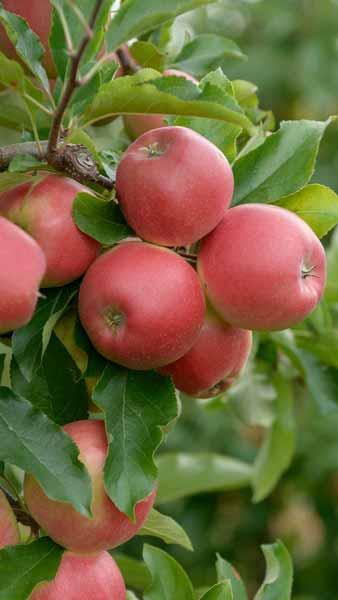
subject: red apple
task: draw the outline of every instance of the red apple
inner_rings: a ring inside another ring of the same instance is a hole
[[[46,52],[44,60],[44,65],[46,69],[48,76],[52,78],[56,77],[56,70],[49,47],[49,34],[51,25],[52,13],[52,7],[49,0],[2,0],[3,8],[24,18],[27,22],[29,26],[38,36],[44,47]],[[10,41],[3,27],[0,25],[0,50],[10,59],[19,60],[13,45]]]
[[[246,363],[252,346],[252,335],[250,331],[234,328],[223,321],[214,313],[209,311],[204,322],[201,332],[196,342],[189,352],[175,362],[160,369],[160,373],[171,376],[177,389],[191,396],[206,398],[216,396],[227,389],[242,370]]]
[[[29,322],[33,315],[38,299],[38,290],[46,269],[46,261],[42,250],[32,238],[19,228],[6,219],[0,217],[0,334],[22,327]]]
[[[76,554],[69,552],[65,552],[62,557],[58,570],[54,579],[50,582],[43,582],[36,586],[29,597],[29,600],[126,600],[126,588],[121,574],[115,562],[108,552],[103,551],[96,554]]]
[[[185,260],[170,250],[141,242],[133,241],[123,243],[101,256],[88,271],[80,288],[79,311],[81,321],[96,349],[105,357],[129,368],[143,370],[159,367],[175,360],[187,352],[196,340],[203,322],[205,310],[205,302],[201,286],[195,271]]]
[[[227,160],[218,148],[201,135],[185,127],[166,127],[151,131],[143,135],[126,150],[118,166],[116,178],[116,187],[121,208],[128,222],[142,239],[155,243],[168,246],[187,246],[197,241],[215,228],[222,218],[231,201],[234,184],[232,170]]]
[[[142,526],[152,508],[156,494],[156,489],[146,498],[137,504],[135,510],[135,523],[131,520],[116,507],[106,493],[103,478],[103,470],[108,448],[107,438],[104,423],[98,420],[84,420],[65,425],[64,430],[74,441],[80,450],[80,459],[85,465],[90,475],[93,488],[92,513],[93,519],[82,516],[69,504],[49,499],[32,475],[26,474],[24,488],[25,501],[31,514],[44,531],[55,541],[69,550],[76,552],[87,553],[110,549],[120,545],[133,537]]]
[[[259,204],[248,204],[231,208],[216,229],[203,240],[198,261],[198,269],[207,295],[212,305],[221,316],[235,327],[257,330],[278,330],[290,327],[303,320],[316,306],[321,299],[325,283],[326,271],[325,252],[319,240],[307,224],[294,213],[276,206]]]
[[[124,124],[128,135],[133,141],[144,133],[153,129],[166,126],[165,116],[158,114],[136,114],[132,115],[124,115]],[[198,81],[191,75],[175,69],[168,69],[163,72],[163,76],[174,76],[183,78],[197,85],[198,85]]]
[[[33,184],[23,184],[0,195],[0,213],[27,231],[40,245],[47,259],[47,269],[42,286],[47,287],[62,286],[80,277],[99,254],[100,245],[95,240],[81,232],[76,226],[72,217],[72,208],[74,199],[79,192],[89,192],[89,190],[80,184],[68,178],[55,175],[42,175],[40,180]]]
[[[17,522],[13,511],[3,491],[0,489],[0,549],[8,546],[15,545],[20,543],[20,536]]]

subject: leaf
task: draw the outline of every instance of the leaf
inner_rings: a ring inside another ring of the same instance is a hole
[[[274,381],[277,392],[275,418],[255,459],[252,483],[254,494],[254,501],[258,502],[266,498],[273,489],[281,476],[290,464],[295,450],[295,427],[293,411],[293,395],[292,384],[279,374],[277,374]]]
[[[233,595],[231,583],[227,581],[223,581],[215,585],[201,597],[201,600],[237,600],[237,596]]]
[[[180,77],[160,77],[159,73],[151,69],[143,69],[134,75],[118,78],[102,86],[91,104],[84,113],[85,126],[104,118],[118,114],[134,114],[138,113],[184,115],[203,117],[224,121],[240,126],[251,132],[253,127],[250,121],[244,114],[239,106],[231,95],[227,94],[215,85],[210,84],[202,90],[196,85]]]
[[[42,91],[33,84],[30,78],[26,77],[23,69],[20,64],[13,60],[7,59],[5,55],[0,52],[0,83],[14,92],[19,93],[24,103],[34,115],[39,112],[40,109],[36,107],[36,104],[29,99],[32,98],[42,104],[44,101],[44,95]]]
[[[30,28],[25,20],[13,12],[7,11],[0,6],[0,21],[4,26],[9,37],[16,49],[17,53],[26,65],[42,84],[45,89],[49,91],[49,81],[45,70],[41,63],[43,57],[45,52],[39,38]]]
[[[44,290],[45,296],[39,300],[37,308],[31,321],[24,327],[14,332],[12,339],[12,344],[13,354],[21,371],[27,380],[30,381],[35,373],[41,365],[41,361],[49,343],[52,331],[56,323],[77,293],[78,283],[76,282],[66,286],[48,290]]]
[[[49,581],[54,578],[59,566],[62,557],[63,549],[48,538],[44,537],[27,545],[19,545],[12,547],[5,548],[0,551],[0,600],[26,600],[30,595],[36,585],[43,581]]]
[[[0,386],[5,386],[10,387],[10,367],[12,356],[12,351],[11,347],[5,344],[0,341]]]
[[[248,600],[248,596],[243,582],[240,576],[237,572],[232,565],[225,560],[218,554],[216,564],[217,576],[217,580],[220,582],[225,579],[230,581],[234,597],[234,600]]]
[[[276,204],[294,212],[307,223],[320,238],[327,234],[338,222],[338,195],[332,190],[325,186],[317,184],[311,184],[295,193],[280,199]]]
[[[133,235],[133,232],[126,223],[118,205],[111,201],[107,202],[87,193],[81,193],[76,196],[73,206],[73,217],[76,224],[80,230],[105,245],[110,246],[127,237]]]
[[[152,584],[150,588],[144,595],[144,600],[195,600],[195,594],[191,582],[183,568],[169,555],[158,548],[149,545],[145,545],[143,551],[143,558],[149,569],[152,577]]]
[[[188,550],[192,551],[193,549],[191,542],[185,531],[183,529],[175,520],[168,516],[162,514],[153,508],[148,517],[146,522],[138,533],[138,535],[158,537],[168,544],[176,544],[181,546]]]
[[[111,553],[121,572],[124,580],[127,586],[137,590],[142,591],[151,585],[151,577],[149,571],[144,563],[121,553]]]
[[[293,575],[293,569],[290,556],[286,548],[282,542],[278,541],[275,544],[261,546],[265,557],[267,568],[265,579],[260,589],[257,593],[254,600],[291,600],[291,596]]]
[[[220,490],[229,490],[241,488],[249,484],[252,472],[251,466],[238,460],[226,456],[209,453],[166,453],[160,455],[157,460],[159,479],[157,501],[161,503],[176,500],[187,496],[204,492],[210,492]]]
[[[270,372],[267,373],[254,370],[252,365],[248,365],[242,376],[238,379],[228,391],[226,396],[230,401],[235,412],[243,422],[251,426],[257,426],[269,427],[273,419],[273,405],[276,395],[276,390],[272,384]]]
[[[224,58],[232,58],[245,59],[246,57],[235,42],[223,36],[211,33],[206,33],[197,36],[186,44],[176,58],[173,66],[197,77],[203,76],[214,68],[217,67]]]
[[[159,71],[162,71],[165,65],[166,58],[165,54],[158,49],[154,44],[148,41],[136,41],[129,48],[129,50],[136,63],[142,67],[147,67],[152,68]]]
[[[56,423],[60,425],[88,418],[88,395],[85,382],[79,369],[71,356],[56,335],[52,333],[51,339],[38,370],[34,374],[32,380],[28,381],[21,372],[15,360],[12,361],[11,370],[11,379],[13,391],[29,400],[35,407],[41,410]]]
[[[219,148],[230,162],[235,161],[237,150],[236,145],[236,141],[240,134],[242,129],[236,125],[214,120],[197,117],[176,117],[174,124],[176,125],[190,128],[209,140]]]
[[[318,334],[313,334],[307,331],[294,330],[294,334],[296,339],[297,346],[302,349],[306,350],[317,357],[319,360],[327,365],[334,367],[338,369],[338,329],[324,330]]]
[[[215,2],[217,0],[167,0],[161,3],[157,0],[147,0],[146,4],[144,0],[126,0],[115,15],[111,22],[106,38],[108,50],[112,51],[119,47],[121,44],[159,27],[159,26],[181,14],[189,11],[201,6]]]
[[[174,419],[178,412],[178,403],[171,380],[151,371],[145,372],[128,370],[113,364],[107,365],[93,393],[93,402],[105,411],[106,428],[109,441],[109,449],[104,469],[105,485],[108,495],[121,511],[133,518],[135,504],[150,494],[154,487],[157,471],[153,457],[163,438],[162,428]]]
[[[8,172],[21,172],[30,171],[37,168],[45,166],[43,165],[45,164],[41,162],[33,156],[29,155],[22,155],[18,154],[12,159],[8,168]]]
[[[269,203],[278,200],[282,197],[295,192],[302,188],[309,180],[313,174],[319,145],[325,130],[331,120],[324,122],[300,120],[283,122],[279,130],[266,138],[265,142],[254,150],[238,160],[234,165],[235,191],[233,204],[257,202]]]
[[[90,517],[91,491],[91,485],[89,476],[84,466],[78,459],[78,449],[69,437],[43,413],[35,408],[26,400],[15,394],[8,388],[0,387],[0,460],[16,465],[36,478],[48,496],[55,500],[71,503],[78,512],[85,516]]]

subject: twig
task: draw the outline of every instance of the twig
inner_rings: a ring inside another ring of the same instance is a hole
[[[42,161],[46,160],[47,149],[48,143],[47,141],[40,142],[41,152],[38,145],[36,142],[27,142],[15,144],[8,146],[4,147],[0,147],[0,172],[7,170],[13,158],[18,155],[30,155],[38,160]]]
[[[91,33],[103,2],[103,0],[96,0],[96,2],[90,19],[88,24],[90,28],[85,33],[79,48],[75,53],[71,55],[71,65],[69,77],[67,84],[59,104],[56,109],[52,125],[48,143],[47,156],[48,162],[53,165],[54,158],[59,140],[62,121],[65,112],[73,94],[78,85],[77,76],[80,63],[86,48],[91,38],[90,30]]]
[[[131,73],[135,73],[139,71],[140,67],[132,57],[130,53],[122,46],[120,48],[116,50],[116,54],[123,69],[126,74]]]
[[[9,494],[4,490],[3,490],[10,505],[13,511],[18,522],[26,526],[30,527],[32,533],[34,537],[38,537],[40,528],[38,524],[28,512],[24,508],[19,500],[16,500]]]

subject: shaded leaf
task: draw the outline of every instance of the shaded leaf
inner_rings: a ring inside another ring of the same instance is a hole
[[[197,77],[203,76],[210,71],[216,66],[225,58],[232,58],[245,59],[246,57],[235,42],[220,35],[209,33],[198,35],[183,47],[180,53],[175,59],[174,66]]]
[[[112,555],[122,573],[123,578],[127,586],[137,590],[142,591],[151,585],[151,576],[148,569],[144,563],[136,559],[121,553],[111,552]]]
[[[184,530],[175,520],[168,516],[162,514],[153,508],[148,517],[146,522],[138,533],[138,535],[158,537],[168,544],[176,544],[181,546],[188,550],[193,550],[189,537]]]
[[[109,246],[133,234],[133,232],[126,223],[118,205],[112,201],[104,201],[90,194],[80,193],[76,198],[73,205],[73,217],[76,224],[80,230],[103,244]]]
[[[195,594],[191,582],[183,568],[169,555],[163,551],[152,546],[145,545],[143,551],[143,558],[150,571],[152,578],[152,584],[150,588],[144,595],[144,600],[195,600]]]
[[[217,571],[217,580],[220,582],[225,579],[230,581],[234,597],[234,600],[248,600],[248,596],[243,582],[240,576],[231,564],[224,559],[219,555],[217,555],[216,569]]]

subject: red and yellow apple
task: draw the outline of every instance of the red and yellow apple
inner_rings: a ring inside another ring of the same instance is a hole
[[[47,261],[47,270],[41,287],[62,286],[78,278],[83,274],[98,255],[100,248],[99,243],[79,230],[74,223],[72,216],[72,210],[74,199],[79,192],[88,192],[89,190],[72,179],[56,175],[48,175],[42,174],[40,179],[32,184],[26,183],[0,194],[0,214],[6,217],[23,229],[33,237],[43,250]]]
[[[33,475],[26,474],[24,486],[24,495],[26,504],[32,516],[46,533],[55,541],[69,550],[81,553],[90,553],[113,548],[122,544],[134,536],[142,526],[152,508],[156,494],[155,488],[149,496],[137,503],[135,510],[135,521],[131,520],[115,506],[108,496],[105,490],[103,476],[104,465],[108,450],[108,445],[104,422],[97,420],[83,420],[66,425],[63,430],[73,439],[79,450],[79,458],[85,465],[91,477],[93,493],[91,508],[93,517],[88,518],[80,514],[69,504],[49,499]]]
[[[0,549],[10,546],[18,544],[20,541],[20,537],[18,525],[13,511],[3,491],[0,488]]]
[[[198,269],[207,297],[214,308],[224,319],[235,327],[256,330],[278,330],[288,328],[302,321],[316,306],[322,297],[326,275],[326,259],[323,247],[311,228],[294,213],[277,206],[258,204],[246,204],[229,209],[220,224],[202,242],[198,260]]]
[[[52,581],[39,583],[30,595],[29,600],[126,600],[126,588],[121,574],[115,562],[108,552],[103,551],[96,554],[77,554],[70,552],[65,552],[62,557],[58,570],[55,577]]]
[[[116,177],[116,187],[120,205],[127,221],[143,240],[167,246],[185,246],[194,243],[214,229],[223,217],[231,202],[234,185],[232,170],[227,160],[217,147],[201,135],[185,127],[164,127],[144,134],[130,146],[123,155],[118,167]]]
[[[188,351],[197,339],[205,315],[205,301],[201,286],[195,271],[184,259],[168,249],[136,241],[128,241],[121,244],[99,257],[86,273],[80,289],[79,302],[79,313],[82,324],[96,349],[104,356],[110,360],[133,369],[145,370],[162,366],[177,359]]]
[[[161,374],[171,376],[176,388],[190,396],[206,398],[216,396],[226,390],[233,382],[245,366],[252,346],[252,332],[232,327],[223,321],[213,311],[208,311],[199,336],[192,348],[181,358],[175,362],[158,370]]]
[[[5,218],[0,217],[0,334],[19,328],[27,324],[32,317],[38,300],[38,291],[46,269],[46,260],[43,252],[37,243],[26,233]]]

